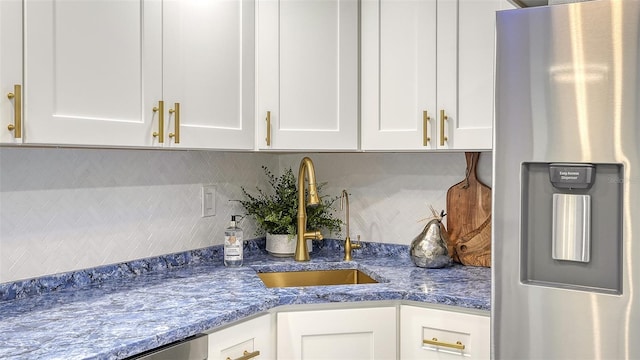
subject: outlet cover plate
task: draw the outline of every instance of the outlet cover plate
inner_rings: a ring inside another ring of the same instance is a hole
[[[216,197],[216,187],[213,185],[202,185],[202,217],[207,217],[216,215],[215,209]]]

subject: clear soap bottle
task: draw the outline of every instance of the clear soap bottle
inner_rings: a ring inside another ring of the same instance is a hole
[[[243,265],[243,230],[237,226],[236,219],[237,215],[232,215],[229,227],[225,229],[224,244],[224,265],[230,267],[238,267]]]

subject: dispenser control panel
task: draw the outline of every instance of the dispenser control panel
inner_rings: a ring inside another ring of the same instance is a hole
[[[594,165],[589,164],[550,163],[549,168],[549,172],[550,180],[553,186],[559,189],[589,189],[593,184],[595,177]]]

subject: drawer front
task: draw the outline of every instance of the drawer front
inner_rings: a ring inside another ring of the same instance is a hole
[[[273,359],[272,329],[271,316],[267,314],[257,318],[243,322],[221,330],[209,334],[209,360],[264,359]]]
[[[490,317],[459,312],[403,305],[401,309],[400,350],[402,359],[490,359]]]

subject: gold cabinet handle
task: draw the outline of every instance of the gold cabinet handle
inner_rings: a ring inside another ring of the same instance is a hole
[[[428,146],[429,140],[430,142],[430,138],[428,135],[428,124],[430,120],[430,118],[427,111],[423,111],[423,146]]]
[[[423,342],[424,345],[432,345],[451,348],[459,350],[465,350],[465,346],[461,341],[457,341],[454,345],[454,343],[449,343],[440,341],[436,338],[435,337],[430,340],[424,339]]]
[[[271,115],[270,111],[267,111],[266,120],[266,145],[269,146],[271,145]]]
[[[174,108],[169,110],[169,114],[173,114],[174,118],[174,133],[169,133],[169,137],[174,139],[174,144],[179,144],[180,142],[180,103],[174,103]]]
[[[14,87],[14,91],[7,94],[8,99],[14,99],[14,123],[8,125],[8,131],[14,131],[14,138],[22,138],[22,99],[21,85],[15,83]]]
[[[153,132],[153,137],[158,137],[158,142],[163,144],[164,140],[164,100],[163,102],[162,100],[158,102],[158,106],[153,108],[154,113],[158,112],[159,125],[158,130],[157,132]]]
[[[243,353],[243,356],[233,359],[229,357],[226,358],[226,360],[245,360],[250,359],[256,357],[260,355],[260,351],[249,352],[245,350]]]
[[[445,126],[444,124],[445,120],[448,120],[448,116],[445,114],[445,110],[440,110],[440,146],[444,146],[446,141],[449,139],[445,136]]]

